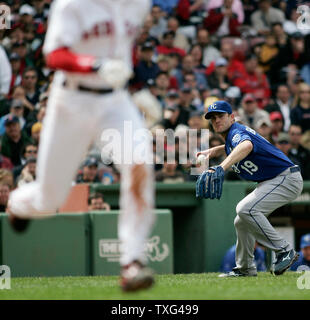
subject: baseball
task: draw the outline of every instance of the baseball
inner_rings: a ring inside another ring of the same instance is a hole
[[[206,156],[202,154],[200,154],[197,158],[197,159],[196,163],[200,165],[204,165],[206,160]]]

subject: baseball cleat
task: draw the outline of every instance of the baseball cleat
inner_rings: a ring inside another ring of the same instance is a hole
[[[276,258],[277,258],[276,262],[275,262],[273,270],[271,270],[271,273],[275,275],[280,275],[284,273],[298,258],[299,256],[298,252],[297,254],[293,248],[292,250],[284,252],[278,254]]]
[[[6,211],[7,212],[9,221],[11,226],[16,232],[21,233],[25,231],[27,229],[30,222],[30,220],[28,219],[23,219],[18,217],[11,212],[9,204]]]
[[[129,292],[136,291],[142,289],[146,289],[152,286],[154,282],[154,273],[151,269],[146,267],[141,263],[136,260],[131,263],[123,267],[121,271],[121,287],[124,292]]]
[[[218,277],[223,278],[244,277],[252,277],[257,276],[257,272],[252,272],[247,273],[241,272],[239,268],[233,268],[231,272],[225,273],[220,274]]]

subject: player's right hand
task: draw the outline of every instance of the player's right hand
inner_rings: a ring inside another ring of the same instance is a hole
[[[196,157],[197,159],[200,155],[204,155],[206,158],[206,160],[210,158],[211,153],[211,149],[206,149],[208,150],[201,151],[196,153]]]
[[[132,74],[132,70],[130,68],[124,61],[117,59],[110,59],[103,63],[99,68],[97,72],[107,85],[108,86],[114,89],[119,89],[124,87],[130,78]]]

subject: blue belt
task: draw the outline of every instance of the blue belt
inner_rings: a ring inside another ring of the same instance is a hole
[[[295,167],[290,167],[290,172],[292,173],[296,172],[300,172],[301,171],[299,166],[293,166]]]

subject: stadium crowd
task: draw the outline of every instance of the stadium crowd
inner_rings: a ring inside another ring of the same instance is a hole
[[[196,176],[190,175],[189,171],[194,165],[193,154],[186,149],[189,143],[189,129],[196,129],[198,133],[196,150],[206,145],[215,146],[223,143],[220,137],[211,132],[208,142],[202,132],[210,126],[203,116],[208,106],[217,100],[226,100],[231,103],[236,120],[254,129],[279,148],[301,168],[304,179],[310,179],[310,29],[300,28],[300,15],[297,11],[298,1],[286,0],[153,0],[152,9],[143,26],[132,52],[134,74],[128,86],[134,100],[145,119],[148,128],[154,134],[153,145],[157,182],[179,182],[195,180]],[[42,51],[48,16],[53,0],[9,0],[1,3],[10,6],[10,29],[0,29],[0,134],[1,138],[0,161],[0,205],[5,207],[9,192],[17,186],[35,179],[36,158],[51,86],[54,71],[46,68]],[[77,174],[75,183],[94,182],[109,184],[120,182],[116,165],[106,163],[102,150],[99,137],[90,148],[89,153]],[[162,136],[167,128],[176,133],[172,144]],[[175,163],[167,162],[169,151],[176,149]],[[187,150],[187,161],[179,163],[180,150]],[[228,172],[226,179],[239,179],[233,172]],[[162,151],[158,145],[158,141],[163,138]],[[212,159],[214,165],[221,159]]]

